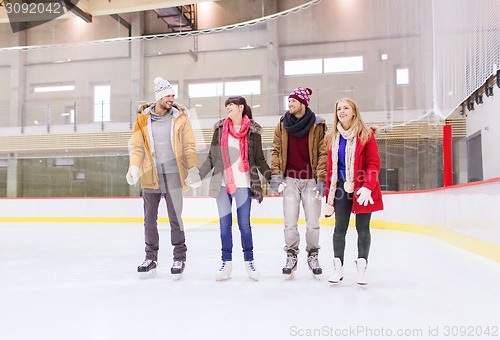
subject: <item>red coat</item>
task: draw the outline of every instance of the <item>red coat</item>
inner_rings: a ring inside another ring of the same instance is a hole
[[[354,194],[352,208],[352,213],[369,213],[380,210],[383,210],[383,203],[379,180],[380,164],[380,157],[378,151],[378,147],[375,138],[372,134],[367,142],[363,146],[359,138],[357,139],[354,163]],[[356,191],[363,186],[371,190],[371,194],[374,204],[368,204],[367,206],[359,205],[357,202],[357,198]],[[330,186],[332,175],[332,151],[331,147],[328,151],[326,178],[326,199],[328,200]]]

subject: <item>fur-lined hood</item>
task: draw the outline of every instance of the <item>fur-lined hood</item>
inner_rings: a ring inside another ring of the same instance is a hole
[[[262,135],[262,127],[256,122],[252,119],[250,119],[250,126],[249,128],[252,133],[256,133],[257,134]],[[214,130],[216,130],[223,127],[224,122],[227,118],[220,120],[214,124]]]

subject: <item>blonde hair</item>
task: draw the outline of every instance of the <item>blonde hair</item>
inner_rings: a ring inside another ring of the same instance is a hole
[[[355,135],[359,137],[362,143],[363,144],[367,142],[373,132],[364,122],[361,116],[360,111],[358,106],[352,99],[348,98],[343,98],[336,101],[334,108],[334,119],[332,128],[328,134],[327,138],[327,142],[328,148],[331,148],[332,144],[336,137],[339,132],[337,128],[337,125],[339,122],[337,114],[337,108],[340,102],[344,101],[348,103],[348,105],[352,107],[353,111],[353,118],[352,123],[350,129],[353,129]]]

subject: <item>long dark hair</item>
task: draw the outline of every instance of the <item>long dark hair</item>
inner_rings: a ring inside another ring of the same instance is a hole
[[[242,114],[244,117],[244,115],[248,116],[249,119],[252,119],[252,111],[250,107],[251,106],[248,106],[245,98],[241,96],[232,96],[228,98],[227,98],[224,106],[228,106],[227,105],[232,103],[238,105],[244,105],[244,109]]]

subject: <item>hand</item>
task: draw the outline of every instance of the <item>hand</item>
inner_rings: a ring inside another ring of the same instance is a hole
[[[326,186],[325,182],[321,181],[318,181],[316,186],[314,190],[316,191],[316,198],[320,199],[325,196],[325,192]]]
[[[365,187],[362,187],[356,191],[356,195],[358,195],[358,199],[357,200],[358,204],[366,206],[369,204],[374,204],[374,202],[371,196],[371,190]]]
[[[331,217],[335,211],[334,206],[328,203],[326,203],[323,210],[324,210],[324,213],[325,217]]]
[[[280,192],[280,186],[282,186],[282,180],[281,175],[271,175],[270,187],[273,192],[278,193]]]
[[[140,172],[138,167],[136,166],[130,166],[126,175],[127,184],[132,185],[136,184],[140,177]]]
[[[199,169],[195,167],[189,168],[188,175],[185,181],[187,185],[188,185],[192,188],[196,188],[200,186],[201,184],[201,179],[199,173]]]

